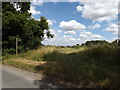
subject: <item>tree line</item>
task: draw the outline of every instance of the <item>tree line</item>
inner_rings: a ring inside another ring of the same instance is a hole
[[[96,46],[100,46],[104,47],[102,46],[107,47],[120,47],[120,40],[117,39],[111,42],[111,43],[105,40],[97,40],[85,41],[87,42],[80,44],[82,45],[77,44],[71,47],[78,47],[85,46],[89,47]]]

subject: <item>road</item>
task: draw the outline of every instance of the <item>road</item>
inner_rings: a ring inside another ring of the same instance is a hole
[[[15,73],[16,71],[13,72],[9,70],[5,67],[3,67],[2,70],[2,88],[38,88],[38,86],[35,86],[32,81],[33,80],[29,80],[29,79],[24,77],[21,75]]]
[[[34,73],[28,72],[20,69],[14,68],[12,68],[8,66],[2,66],[2,88],[48,88],[46,89],[51,88],[58,88],[55,86],[51,86],[51,84],[46,84],[42,82],[39,82],[42,77],[41,75],[36,76]]]

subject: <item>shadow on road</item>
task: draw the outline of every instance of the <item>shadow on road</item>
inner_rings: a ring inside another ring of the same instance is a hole
[[[51,89],[64,88],[64,86],[60,85],[59,86],[55,85],[56,84],[52,82],[56,82],[52,79],[54,77],[50,78],[47,77],[47,76],[42,79],[40,80],[34,80],[33,83],[34,85],[39,87],[41,89]]]

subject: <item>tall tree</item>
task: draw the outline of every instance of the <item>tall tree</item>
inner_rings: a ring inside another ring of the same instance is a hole
[[[18,5],[19,5],[21,9],[19,10],[23,13],[28,12],[29,9],[30,11],[30,2],[19,2]]]
[[[26,2],[26,3],[21,2],[17,3],[17,2],[12,3],[8,2],[8,3],[5,2],[1,5],[3,5],[2,12],[2,16],[3,14],[2,19],[3,24],[2,31],[3,29],[2,36],[3,41],[2,44],[4,45],[2,45],[3,50],[6,49],[4,50],[8,49],[8,51],[11,49],[15,51],[15,42],[16,38],[20,38],[21,40],[19,48],[20,51],[32,49],[37,48],[40,44],[41,46],[41,41],[43,40],[44,36],[44,30],[47,30],[49,33],[49,26],[46,18],[42,16],[39,21],[36,20],[31,17],[31,13],[28,12],[28,11],[30,8],[30,3]],[[54,37],[50,33],[46,35],[50,38]],[[16,10],[15,5],[17,5],[20,9],[20,11]]]

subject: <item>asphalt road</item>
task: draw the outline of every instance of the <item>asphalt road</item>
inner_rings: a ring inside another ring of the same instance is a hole
[[[15,73],[8,70],[7,71],[5,67],[3,67],[2,70],[2,88],[38,88],[38,86],[35,86],[32,81],[33,80],[26,79],[28,78],[23,77],[20,75]]]
[[[49,89],[55,88],[57,89],[58,87],[53,85],[49,83],[47,83],[47,81],[42,79],[42,75],[37,75],[34,73],[29,72],[19,69],[13,67],[5,66],[3,64],[2,69],[2,88],[37,88],[41,89],[39,88],[43,89],[43,88],[48,90]]]

